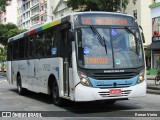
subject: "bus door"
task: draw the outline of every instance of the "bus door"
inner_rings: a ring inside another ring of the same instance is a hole
[[[33,90],[33,81],[35,78],[35,72],[34,57],[34,53],[35,55],[34,50],[34,43],[35,39],[34,36],[30,36],[32,37],[29,37],[28,46],[28,57],[27,61],[28,73],[28,78],[27,82],[28,84],[28,88],[29,90]]]
[[[69,29],[65,29],[61,31],[62,46],[61,46],[63,61],[63,79],[64,87],[63,85],[64,90],[64,94],[65,96],[69,96],[69,61],[70,57],[69,53],[70,49],[69,46],[72,47],[68,44],[70,44],[68,37],[69,39],[68,34]]]

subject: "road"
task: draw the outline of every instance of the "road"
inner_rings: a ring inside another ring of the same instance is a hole
[[[155,113],[151,115],[157,114],[158,113],[154,111],[159,111],[158,114],[159,116],[160,112],[160,97],[159,95],[147,94],[146,97],[138,98],[133,98],[129,100],[116,102],[114,105],[108,105],[105,103],[96,102],[78,103],[71,102],[67,101],[67,105],[63,107],[58,107],[52,104],[52,102],[49,96],[43,94],[39,94],[31,92],[28,92],[28,94],[24,96],[22,96],[18,95],[17,91],[16,86],[10,85],[6,80],[6,78],[1,76],[0,79],[0,111],[24,111],[22,112],[29,111],[51,111],[49,112],[44,112],[43,116],[44,115],[48,114],[48,116],[48,117],[44,119],[51,119],[49,116],[53,116],[57,119],[67,120],[71,119],[75,119],[71,117],[76,117],[76,119],[81,119],[85,117],[86,120],[91,119],[90,117],[92,117],[92,119],[112,119],[123,120],[121,119],[130,120],[134,120],[140,118],[141,120],[145,119],[150,120],[150,119],[157,120],[160,118],[156,117],[140,117],[142,115],[149,113]],[[137,112],[139,116],[138,118],[134,116]],[[44,118],[37,118],[39,119],[43,119]],[[17,120],[17,118],[14,119]]]

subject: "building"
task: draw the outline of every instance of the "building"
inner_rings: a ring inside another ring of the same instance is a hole
[[[11,22],[9,23],[13,23],[17,25],[17,0],[13,0],[8,4],[10,5],[6,6],[6,11],[5,12],[1,12],[0,15],[0,23],[4,23],[3,24]]]
[[[129,14],[133,16],[137,19],[138,24],[142,26],[145,38],[145,40],[144,47],[147,48],[147,47],[151,42],[151,30],[150,32],[151,28],[150,24],[151,22],[151,14],[150,10],[149,5],[152,4],[153,0],[129,0],[129,3],[126,10],[125,11],[126,14]]]
[[[155,0],[154,3],[149,6],[149,7],[151,10],[151,20],[150,25],[152,29],[150,30],[152,34],[152,42],[148,48],[151,52],[151,67],[152,69],[156,69],[160,68],[160,11],[159,13],[160,9],[160,0]]]
[[[66,1],[68,0],[56,0],[58,4],[56,5],[54,10],[53,11],[54,19],[55,19],[68,14],[73,13],[73,10],[72,12],[71,8],[68,7]]]
[[[55,4],[57,0],[28,0],[18,0],[18,9],[17,7],[18,13],[18,27],[21,29],[31,29],[35,27],[45,23],[49,21],[53,20],[53,10],[55,5],[53,4]]]

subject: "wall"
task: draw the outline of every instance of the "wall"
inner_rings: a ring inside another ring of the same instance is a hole
[[[146,46],[151,44],[152,40],[152,29],[151,22],[152,24],[151,17],[151,8],[150,10],[149,5],[153,4],[152,3],[152,0],[148,0],[144,2],[144,0],[141,0],[141,24],[139,24],[143,27],[144,31],[144,32],[146,43],[143,45],[147,45]]]

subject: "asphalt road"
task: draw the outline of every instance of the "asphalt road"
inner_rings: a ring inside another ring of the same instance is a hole
[[[55,120],[56,119],[66,120],[75,119],[83,119],[87,120],[94,119],[104,119],[121,120],[126,119],[124,120],[129,120],[142,119],[149,120],[153,119],[154,120],[158,120],[159,118],[154,116],[159,115],[160,115],[160,95],[148,94],[144,97],[140,98],[133,98],[129,100],[116,102],[114,105],[109,105],[105,103],[97,102],[76,103],[67,101],[66,105],[62,107],[58,107],[53,104],[49,96],[47,95],[30,92],[24,96],[22,96],[18,95],[17,91],[16,86],[11,85],[7,82],[5,77],[0,76],[0,111],[15,111],[22,112],[35,111],[33,112],[43,111],[41,116],[47,115],[47,119],[54,119],[50,117],[54,117]],[[37,118],[37,120],[41,119],[45,119],[43,117],[41,118]],[[147,115],[152,115],[152,117],[147,117]],[[23,119],[21,118],[14,118],[15,120],[19,119]],[[141,116],[146,115],[145,118]],[[134,116],[139,115],[136,117]],[[7,118],[2,118],[5,119]]]

